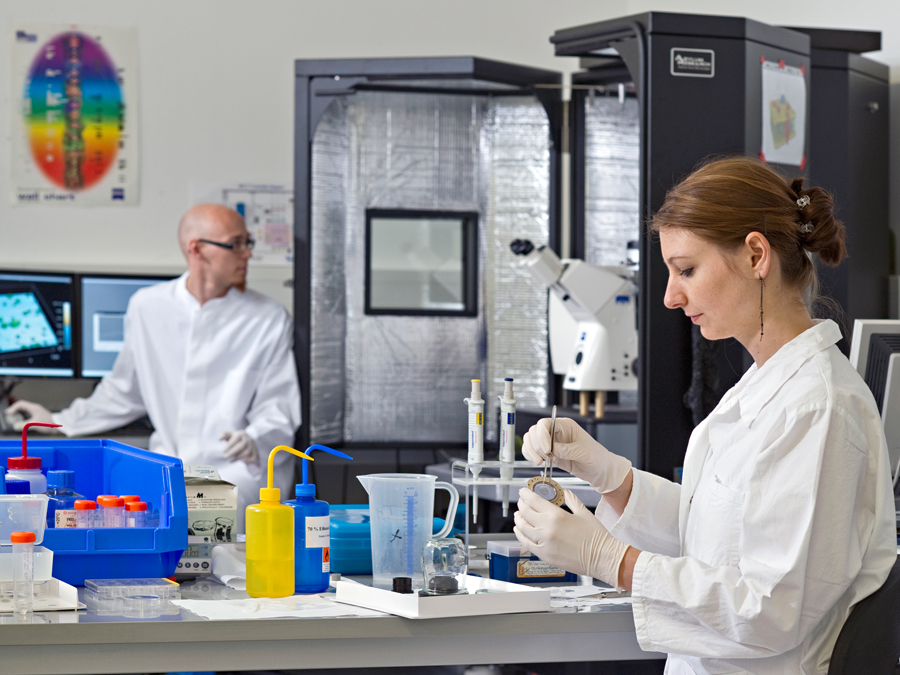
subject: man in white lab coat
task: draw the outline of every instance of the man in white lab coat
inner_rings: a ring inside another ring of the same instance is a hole
[[[20,401],[10,406],[8,413],[23,412],[30,421],[52,421],[62,425],[61,432],[70,436],[98,434],[121,426],[147,414],[154,427],[149,450],[181,458],[187,464],[216,465],[222,478],[239,486],[239,531],[243,531],[244,507],[258,501],[258,488],[265,485],[267,453],[278,444],[292,445],[300,421],[300,395],[292,342],[292,323],[283,306],[245,287],[247,268],[253,243],[241,215],[223,205],[201,204],[189,209],[179,225],[179,240],[189,271],[175,280],[139,290],[131,299],[125,316],[125,341],[111,374],[103,378],[90,397],[77,399],[67,408],[54,414],[36,403]],[[275,470],[275,486],[281,488],[284,499],[293,496],[293,455],[278,452]]]

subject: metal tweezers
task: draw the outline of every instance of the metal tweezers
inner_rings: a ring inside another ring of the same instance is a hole
[[[557,413],[557,406],[553,405],[551,412],[551,416],[550,435],[551,436],[549,453],[545,459],[542,478],[546,481],[548,477],[548,467],[549,469],[549,477],[552,481],[553,464],[552,461],[555,438],[555,428]]]

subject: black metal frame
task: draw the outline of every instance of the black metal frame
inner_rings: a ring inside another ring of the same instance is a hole
[[[303,448],[309,444],[310,352],[311,266],[311,179],[312,143],[317,125],[325,111],[335,98],[366,89],[453,95],[504,96],[526,95],[535,97],[546,110],[550,128],[550,164],[549,245],[559,253],[559,227],[560,211],[559,196],[561,132],[563,126],[561,96],[562,77],[558,72],[472,57],[436,57],[432,58],[394,58],[299,60],[295,62],[294,203],[294,239],[295,243],[294,282],[294,347],[300,384],[302,423],[296,440]],[[433,85],[437,80],[449,84],[447,88]],[[551,387],[548,393],[552,403],[554,394]],[[471,82],[478,82],[481,86],[471,88]]]
[[[640,363],[639,371],[638,450],[644,469],[671,479],[674,468],[680,466],[694,423],[682,400],[691,380],[691,326],[682,314],[665,309],[663,301],[668,275],[657,241],[650,234],[646,224],[663,202],[667,190],[709,155],[735,153],[756,154],[761,144],[759,85],[747,78],[762,56],[809,68],[809,37],[798,33],[742,18],[650,12],[557,31],[551,39],[558,56],[582,57],[590,70],[572,75],[573,86],[619,82],[629,72],[641,105],[640,282],[638,309]],[[572,237],[574,254],[584,251],[584,151],[584,92],[574,88],[570,110],[572,162]],[[713,48],[717,53],[715,78],[673,77],[669,71],[670,48]],[[746,353],[736,341],[719,342],[720,395],[737,381],[746,365]]]
[[[888,318],[888,280],[893,249],[889,224],[889,167],[890,87],[888,66],[864,57],[859,53],[881,49],[880,32],[838,30],[814,28],[791,28],[809,35],[811,42],[811,105],[809,123],[812,142],[809,157],[809,180],[835,196],[839,217],[845,225],[848,258],[835,268],[819,265],[820,293],[836,302],[843,313],[835,317],[845,334],[837,346],[848,355],[853,320]],[[824,305],[822,313],[828,315],[833,308]]]
[[[478,240],[477,235],[478,213],[466,211],[429,210],[411,209],[366,209],[365,252],[364,310],[367,315],[422,316],[462,317],[467,319],[478,315]],[[421,219],[453,220],[460,223],[462,230],[462,260],[463,310],[390,309],[371,307],[371,264],[372,218]]]

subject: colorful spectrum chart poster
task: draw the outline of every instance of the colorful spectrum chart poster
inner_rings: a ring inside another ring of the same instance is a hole
[[[139,194],[137,47],[137,28],[67,26],[63,25],[30,25],[14,27],[12,68],[13,142],[12,203],[23,205],[113,206],[138,204]]]

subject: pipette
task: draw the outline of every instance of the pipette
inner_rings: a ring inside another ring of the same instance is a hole
[[[483,423],[484,401],[481,396],[479,379],[472,379],[471,384],[471,393],[469,398],[463,399],[468,407],[468,455],[467,460],[469,468],[474,478],[473,485],[473,522],[477,522],[478,496],[477,480],[480,473],[484,459],[483,434]]]
[[[515,449],[515,430],[516,400],[513,393],[513,378],[505,378],[503,395],[499,397],[501,417],[500,431],[501,429],[499,459],[501,463],[500,474],[502,480],[511,480],[514,473]],[[509,504],[509,493],[510,485],[503,485],[503,496],[502,509],[503,517],[507,517]]]

